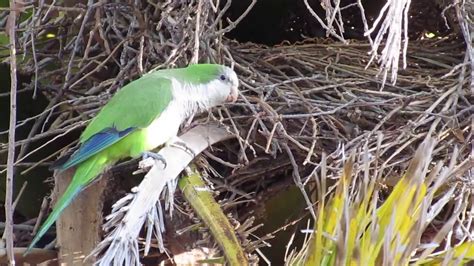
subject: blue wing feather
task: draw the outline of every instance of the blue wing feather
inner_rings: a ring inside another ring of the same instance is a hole
[[[67,169],[76,165],[86,160],[101,151],[117,142],[134,131],[137,127],[130,127],[124,130],[120,131],[113,127],[109,127],[94,135],[84,142],[80,147],[65,163],[58,167],[58,169],[63,170]]]

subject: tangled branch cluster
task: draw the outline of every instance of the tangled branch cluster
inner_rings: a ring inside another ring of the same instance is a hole
[[[361,151],[365,144],[372,153],[381,147],[380,157],[372,157],[378,178],[391,176],[403,169],[419,143],[427,136],[435,136],[439,142],[433,154],[435,159],[448,160],[454,149],[459,149],[458,175],[451,178],[461,186],[469,185],[464,170],[471,166],[469,141],[473,139],[472,119],[471,72],[472,55],[463,56],[466,45],[458,39],[412,41],[407,47],[407,68],[398,71],[397,84],[387,85],[377,78],[378,66],[367,66],[372,57],[366,53],[373,47],[365,42],[351,41],[345,44],[328,41],[314,40],[272,47],[238,43],[225,38],[224,34],[232,29],[254,5],[254,0],[241,17],[234,21],[227,21],[227,28],[222,25],[225,11],[230,8],[230,0],[220,7],[214,6],[212,1],[135,1],[135,5],[105,1],[96,2],[89,0],[87,5],[61,6],[51,5],[41,2],[38,6],[26,3],[23,10],[34,10],[31,16],[19,25],[21,51],[24,57],[20,70],[34,75],[33,81],[22,89],[45,95],[49,100],[49,104],[42,113],[19,122],[17,127],[23,127],[29,121],[35,122],[27,138],[17,141],[19,152],[17,164],[28,161],[29,155],[50,145],[57,139],[85,125],[115,91],[128,81],[154,68],[166,68],[186,65],[192,62],[215,62],[233,64],[241,80],[242,97],[236,105],[218,110],[214,115],[239,136],[236,151],[229,154],[206,152],[207,159],[235,170],[224,180],[210,176],[217,190],[232,198],[239,196],[250,198],[249,191],[262,191],[266,184],[273,184],[277,175],[291,172],[297,185],[302,189],[318,169],[318,163],[323,152],[328,154],[329,172],[333,178],[338,176],[345,157],[349,153]],[[35,165],[51,160],[61,149]],[[43,142],[39,148],[32,150],[30,144]],[[0,153],[7,150],[7,144],[0,144]]]
[[[360,150],[367,143],[372,152],[380,140],[382,149],[380,165],[387,170],[398,170],[413,155],[413,148],[428,135],[435,136],[440,140],[435,155],[437,159],[449,159],[454,146],[459,146],[465,155],[463,163],[468,163],[469,145],[468,139],[472,139],[471,121],[473,108],[469,98],[469,80],[466,65],[453,66],[453,62],[463,62],[462,45],[447,41],[439,42],[418,42],[409,46],[410,55],[408,70],[400,71],[397,85],[387,86],[381,91],[382,82],[375,79],[377,68],[364,68],[370,57],[366,54],[369,44],[355,43],[348,45],[329,43],[318,43],[315,39],[304,43],[269,48],[260,46],[229,43],[229,47],[247,90],[240,105],[246,114],[239,113],[230,115],[242,132],[242,146],[257,148],[275,156],[280,151],[286,152],[289,145],[292,151],[287,156],[297,158],[298,163],[292,166],[317,165],[322,152],[330,154],[334,168],[340,170],[342,154]],[[256,136],[264,136],[264,141]]]

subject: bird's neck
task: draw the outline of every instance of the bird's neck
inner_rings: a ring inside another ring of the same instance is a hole
[[[174,90],[175,90],[173,94],[175,99],[183,104],[185,109],[186,116],[190,116],[196,113],[205,111],[219,104],[216,101],[216,93],[218,93],[218,88],[212,84],[192,84],[180,83],[179,81],[173,80],[173,85]]]

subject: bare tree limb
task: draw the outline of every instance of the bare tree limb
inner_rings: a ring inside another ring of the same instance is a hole
[[[10,76],[11,80],[10,97],[10,118],[8,140],[7,170],[6,181],[5,211],[6,223],[3,238],[6,242],[6,248],[8,261],[9,265],[15,265],[14,251],[13,246],[13,210],[12,201],[13,197],[14,175],[15,146],[16,104],[16,100],[17,80],[16,76],[17,72],[16,59],[16,21],[17,13],[16,0],[10,0],[10,12],[7,24],[9,34],[10,48]]]

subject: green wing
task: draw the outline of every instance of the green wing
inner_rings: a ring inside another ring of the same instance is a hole
[[[112,98],[89,124],[81,135],[79,149],[63,163],[57,163],[53,168],[63,170],[79,164],[90,158],[94,155],[108,148],[135,131],[146,127],[164,111],[172,99],[171,80],[160,76],[155,72],[130,83],[115,94]]]
[[[164,111],[173,98],[171,80],[162,76],[157,71],[146,75],[139,79],[128,84],[115,94],[112,98],[103,108],[91,122],[83,132],[80,138],[80,144],[88,140],[93,136],[110,128],[113,128],[118,131],[123,131],[132,128],[145,128]]]

